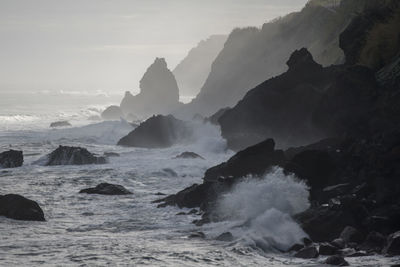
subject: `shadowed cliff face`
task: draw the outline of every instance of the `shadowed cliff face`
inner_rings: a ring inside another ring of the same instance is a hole
[[[194,96],[198,94],[210,72],[212,63],[222,49],[227,38],[227,35],[214,35],[205,40],[201,41],[196,47],[190,50],[188,54],[176,67],[173,71],[179,86],[181,96]]]
[[[140,94],[133,96],[130,92],[126,92],[125,96],[120,105],[123,112],[127,115],[131,114],[140,117],[147,117],[156,114],[163,114],[168,113],[175,109],[179,106],[179,91],[176,80],[171,71],[167,68],[167,64],[163,58],[157,58],[151,66],[147,70],[140,82]]]

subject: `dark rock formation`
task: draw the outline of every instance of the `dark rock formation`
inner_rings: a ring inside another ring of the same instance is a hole
[[[341,256],[337,255],[333,255],[333,256],[328,257],[325,262],[326,264],[340,266],[349,266],[348,262]]]
[[[211,70],[211,66],[218,54],[222,49],[227,38],[227,35],[212,35],[207,39],[202,41],[194,48],[190,50],[188,54],[176,67],[173,71],[177,81],[180,91],[180,95],[185,96],[196,96],[206,80]]]
[[[280,19],[264,24],[261,29],[254,28],[236,29],[231,33],[225,44],[224,48],[214,61],[210,74],[196,99],[189,104],[183,113],[201,114],[208,117],[222,107],[233,106],[244,96],[249,89],[253,88],[267,79],[280,74],[286,70],[285,63],[289,54],[302,47],[309,49],[316,61],[325,66],[344,62],[344,54],[339,47],[339,35],[357,13],[362,11],[366,6],[363,2],[372,2],[363,0],[343,0],[340,6],[332,8],[308,5],[299,12],[290,14]]]
[[[106,163],[106,159],[103,157],[96,157],[85,148],[77,147],[62,146],[60,145],[57,149],[52,152],[43,159],[39,160],[39,164],[40,163],[46,166],[65,165],[75,165],[96,164],[102,164]]]
[[[356,243],[360,243],[363,242],[365,237],[364,237],[362,233],[353,227],[349,226],[348,226],[346,227],[345,227],[339,237],[347,243],[354,242]]]
[[[0,168],[13,168],[22,166],[23,162],[23,153],[22,151],[10,150],[8,151],[7,151],[0,153]]]
[[[79,193],[95,194],[110,195],[123,195],[132,194],[131,192],[122,186],[120,185],[106,183],[102,183],[93,188],[89,188],[81,190]]]
[[[44,214],[42,210],[38,204],[34,201],[28,199],[22,196],[14,194],[7,194],[9,195],[0,196],[0,216],[5,216],[5,217],[17,220],[34,221],[45,221]]]
[[[67,121],[56,121],[58,122],[54,122],[50,124],[51,129],[52,128],[63,127],[73,126]]]
[[[384,247],[383,252],[384,254],[391,255],[400,255],[400,231],[397,231],[389,236],[387,241],[387,245]]]
[[[204,159],[204,158],[196,153],[192,152],[184,152],[180,154],[175,157],[176,158],[192,159],[196,159],[196,158],[200,159]]]
[[[124,115],[120,107],[118,106],[109,106],[102,112],[101,117],[105,120],[119,120],[124,117]]]
[[[319,254],[322,255],[335,255],[337,254],[339,249],[333,245],[332,245],[328,243],[321,243],[319,247]]]
[[[317,258],[319,254],[317,248],[314,246],[309,246],[311,247],[306,247],[298,251],[294,256],[298,258],[309,259],[313,258]]]
[[[381,252],[383,248],[386,243],[386,237],[383,235],[377,232],[375,232],[373,231],[368,234],[365,240],[361,246],[360,245],[360,249],[364,250],[364,251],[377,253]]]
[[[186,141],[190,138],[191,134],[191,130],[184,121],[179,120],[170,115],[167,116],[159,115],[158,116],[154,116],[142,123],[135,129],[126,136],[119,140],[118,145],[125,146],[135,147],[154,148],[162,148],[169,147],[177,143]]]
[[[134,96],[130,92],[126,92],[125,96],[121,102],[120,106],[124,114],[132,113],[134,115],[138,117],[146,118],[152,115],[159,114],[165,114],[169,113],[175,109],[180,105],[179,100],[179,91],[177,83],[174,76],[171,71],[167,68],[167,64],[163,58],[157,58],[154,62],[147,70],[140,82],[140,93]]]
[[[217,197],[224,192],[230,189],[233,184],[237,182],[242,178],[248,175],[262,175],[272,167],[276,165],[283,165],[286,161],[283,151],[274,149],[275,142],[271,139],[239,152],[226,162],[211,168],[206,171],[203,184],[197,185],[193,185],[175,194],[162,199],[156,202],[165,202],[159,206],[176,205],[180,207],[187,207],[189,208],[200,207],[204,210],[208,210],[209,206],[212,206]]]
[[[206,119],[205,121],[207,121],[215,125],[219,125],[219,120],[222,115],[231,108],[223,108],[219,110],[214,114],[207,118]]]

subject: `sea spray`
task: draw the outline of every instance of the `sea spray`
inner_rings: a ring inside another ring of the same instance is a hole
[[[214,224],[214,234],[230,231],[237,240],[247,245],[260,248],[265,251],[272,251],[277,250],[282,251],[286,250],[295,243],[299,242],[306,235],[297,223],[290,216],[303,211],[309,207],[308,197],[309,195],[308,188],[305,183],[299,180],[293,175],[285,175],[281,168],[276,167],[270,172],[261,177],[248,177],[241,182],[235,185],[231,191],[223,195],[219,200],[217,206],[217,212],[225,221],[221,223]]]

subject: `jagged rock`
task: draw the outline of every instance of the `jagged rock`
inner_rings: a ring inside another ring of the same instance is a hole
[[[109,106],[102,112],[101,117],[105,120],[119,120],[124,117],[124,115],[120,107],[118,106]]]
[[[341,256],[337,255],[333,255],[333,256],[328,257],[325,262],[326,264],[340,266],[349,266],[348,262]]]
[[[219,120],[222,115],[231,108],[228,107],[227,108],[223,108],[219,110],[214,114],[206,119],[206,121],[207,121],[215,125],[219,125]]]
[[[204,158],[196,153],[192,152],[184,152],[180,154],[175,157],[176,158],[192,159],[198,158],[200,159],[204,159]]]
[[[89,188],[81,190],[79,193],[95,194],[110,195],[123,195],[132,194],[132,192],[131,192],[122,186],[120,185],[106,183],[102,183],[93,188]]]
[[[133,147],[156,148],[164,148],[169,147],[177,143],[186,141],[190,138],[192,133],[191,130],[185,122],[177,119],[170,115],[167,116],[159,115],[150,118],[141,124],[126,136],[119,140],[118,145],[125,146]]]
[[[234,238],[232,234],[233,233],[227,232],[225,232],[221,234],[216,238],[216,240],[221,241],[227,242],[231,242]]]
[[[340,233],[340,238],[346,242],[347,243],[353,242],[358,243],[360,243],[364,241],[364,237],[362,233],[355,228],[350,226],[346,226],[343,230],[341,234]]]
[[[328,243],[321,243],[319,247],[319,254],[322,255],[333,255],[337,254],[339,249],[336,247]]]
[[[219,119],[222,135],[227,141],[229,148],[239,150],[259,142],[270,136],[274,138],[281,147],[286,147],[302,145],[310,143],[324,137],[319,129],[313,126],[312,121],[312,115],[322,96],[323,89],[336,77],[333,67],[325,69],[314,61],[309,51],[304,48],[294,52],[288,61],[289,69],[286,73],[266,81],[248,92],[244,98],[234,107],[224,112]]]
[[[140,82],[140,93],[134,96],[129,92],[126,93],[120,105],[123,113],[127,114],[131,113],[136,116],[146,118],[149,116],[156,114],[165,114],[169,113],[180,106],[179,99],[179,91],[177,83],[174,76],[171,71],[167,68],[167,64],[163,58],[157,58],[154,62],[147,70]]]
[[[275,150],[275,143],[273,139],[268,139],[258,144],[250,147],[249,147],[239,152],[229,159],[228,161],[208,169],[205,173],[204,182],[214,182],[221,179],[231,180],[249,175],[263,175],[267,170],[273,166],[280,166],[284,164],[286,160],[283,150]]]
[[[20,195],[14,194],[10,194],[6,195],[0,196],[0,216],[5,216],[5,217],[17,220],[36,221],[45,221],[44,214],[41,208],[36,202],[26,198]]]
[[[294,256],[298,258],[309,259],[313,258],[317,258],[319,254],[317,248],[313,246],[309,246],[311,247],[306,247],[298,251]]]
[[[23,162],[23,153],[22,151],[10,150],[8,151],[7,151],[0,153],[0,168],[13,168],[22,166]]]
[[[387,240],[387,245],[384,247],[383,252],[384,254],[393,255],[400,255],[400,231],[397,231],[389,236]]]
[[[377,232],[370,232],[367,236],[365,240],[359,248],[368,252],[381,252],[386,242],[386,240],[385,236]]]
[[[45,166],[68,165],[75,165],[96,164],[105,164],[107,160],[103,157],[97,157],[84,148],[78,147],[60,146],[48,155],[37,162]]]
[[[344,240],[340,238],[337,238],[335,239],[330,243],[334,246],[340,249],[341,249],[345,248],[345,244]]]
[[[50,124],[51,129],[52,128],[60,127],[64,127],[73,126],[67,121],[56,121],[58,122],[54,122]]]

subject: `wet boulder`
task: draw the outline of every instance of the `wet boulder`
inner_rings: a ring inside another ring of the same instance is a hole
[[[326,264],[340,266],[349,266],[348,262],[341,256],[337,255],[333,255],[333,256],[328,257],[325,262]]]
[[[102,119],[107,120],[119,120],[124,117],[124,115],[120,107],[118,106],[109,106],[103,111],[101,115]]]
[[[81,190],[79,193],[95,194],[110,195],[123,195],[132,194],[132,192],[131,192],[122,186],[120,185],[106,183],[102,183],[93,188],[89,188]]]
[[[311,247],[306,247],[298,251],[294,256],[298,258],[309,259],[313,258],[317,258],[319,254],[317,248],[313,246],[309,246]]]
[[[273,139],[266,139],[265,141],[247,148],[237,153],[226,162],[222,163],[207,170],[205,174],[204,181],[211,182],[223,179],[230,180],[251,175],[262,175],[270,168],[274,166],[282,166],[286,160],[283,150],[275,150],[275,143]]]
[[[386,240],[385,236],[377,232],[370,232],[367,236],[365,240],[360,247],[361,249],[366,251],[369,252],[381,252],[386,242]]]
[[[192,159],[196,159],[196,158],[200,159],[204,159],[204,158],[196,153],[192,152],[184,152],[180,154],[175,157],[175,158]]]
[[[54,122],[50,124],[51,129],[52,128],[62,127],[66,127],[73,126],[67,121],[56,121],[58,122]]]
[[[97,157],[84,148],[78,147],[60,146],[48,155],[37,162],[45,166],[68,165],[75,165],[96,164],[105,164],[107,160],[103,157]]]
[[[141,124],[126,136],[119,140],[118,145],[123,146],[131,147],[154,148],[163,148],[170,147],[180,142],[184,142],[188,140],[191,136],[191,130],[185,122],[177,119],[171,115],[165,116],[161,115],[157,115],[150,118]]]
[[[23,153],[22,151],[10,150],[8,151],[7,151],[0,153],[0,168],[13,168],[22,166],[23,162]]]
[[[20,195],[14,194],[8,194],[0,197],[0,216],[5,216],[5,217],[17,220],[34,221],[45,221],[43,210],[40,207],[37,202],[26,198]]]
[[[322,255],[334,255],[338,253],[338,248],[333,245],[332,245],[328,243],[321,243],[319,247],[319,254]]]
[[[231,242],[234,238],[232,234],[233,233],[227,232],[225,232],[221,234],[216,238],[216,240],[221,241],[227,242]]]
[[[383,252],[384,254],[391,255],[400,255],[400,231],[397,231],[389,236],[387,240],[387,245],[384,247]]]
[[[341,234],[340,233],[340,238],[346,242],[347,243],[360,243],[364,241],[364,237],[362,233],[358,230],[355,228],[350,226],[346,226],[343,230]]]

